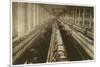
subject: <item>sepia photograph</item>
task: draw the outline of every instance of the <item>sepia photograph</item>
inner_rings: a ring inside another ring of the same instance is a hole
[[[69,62],[84,61],[90,61],[94,60],[95,56],[94,45],[95,47],[94,40],[94,23],[95,25],[94,18],[94,7],[92,6],[76,5],[72,5],[64,4],[64,5],[40,3],[18,2],[11,2],[12,6],[11,5],[12,13],[12,48],[11,46],[12,52],[11,51],[12,55],[12,65],[31,64],[50,63],[65,62],[65,63]]]

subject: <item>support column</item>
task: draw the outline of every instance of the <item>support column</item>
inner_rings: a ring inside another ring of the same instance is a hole
[[[22,10],[23,14],[23,26],[24,32],[23,30],[24,34],[27,33],[28,29],[28,25],[26,24],[28,24],[27,19],[27,4],[25,3],[23,3],[23,9],[22,7],[23,11]]]
[[[39,23],[38,19],[39,21],[39,15],[38,8],[38,4],[36,4],[36,28],[38,28]]]
[[[40,8],[38,4],[37,6],[37,24],[38,28],[40,25],[39,19],[40,15],[39,17],[40,12],[39,14],[39,8]]]
[[[90,14],[89,19],[89,28],[92,28],[92,25],[91,27],[92,23],[92,15],[91,17],[92,13],[90,9],[89,16]]]
[[[80,8],[78,8],[79,13],[78,14],[78,24],[80,27]]]
[[[33,30],[37,29],[36,28],[36,4],[31,5],[34,6],[32,8],[33,12],[32,16],[33,14],[32,22],[33,20]]]
[[[28,25],[27,23],[28,27],[28,31],[31,31],[32,29],[32,22],[33,24],[32,18],[33,20],[32,13],[32,6],[29,2],[27,5],[27,21]]]
[[[82,26],[85,27],[85,8],[83,8],[83,13],[82,17],[83,15],[82,22]]]
[[[24,34],[25,30],[25,8],[23,3],[18,3],[18,12],[17,10],[18,14],[17,12],[18,17],[17,15],[18,20],[17,18],[18,22],[17,20],[18,24],[18,28],[17,26],[18,32],[18,36],[22,36]]]
[[[75,25],[77,25],[77,8],[75,8]]]
[[[18,35],[18,28],[17,30],[18,23],[18,19],[17,21],[18,17],[17,18],[18,14],[18,4],[16,3],[12,3],[12,30],[13,28],[12,32],[13,38],[17,37]]]
[[[73,7],[73,23],[72,26],[75,22],[75,10],[74,12],[75,9]]]

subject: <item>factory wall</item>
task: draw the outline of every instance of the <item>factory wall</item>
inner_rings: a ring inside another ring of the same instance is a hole
[[[38,4],[34,3],[36,4],[30,3],[32,4],[28,3],[14,3],[13,1],[12,6],[12,27],[13,25],[12,29],[13,28],[12,32],[13,38],[20,37],[21,37],[25,34],[40,27],[45,24],[49,22],[49,20],[54,18],[54,16],[48,13],[42,6],[42,4]]]

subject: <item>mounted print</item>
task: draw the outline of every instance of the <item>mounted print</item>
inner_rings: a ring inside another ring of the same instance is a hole
[[[95,56],[94,49],[95,45],[94,44],[94,7],[92,6],[77,5],[57,4],[53,4],[29,2],[11,2],[12,6],[11,8],[12,10],[12,45],[11,50],[12,48],[11,57],[11,64],[14,65],[23,65],[38,64],[47,63],[45,64],[52,63],[56,63],[63,62],[65,63],[70,62],[74,62],[79,61],[77,62],[86,61],[90,61],[94,60]]]

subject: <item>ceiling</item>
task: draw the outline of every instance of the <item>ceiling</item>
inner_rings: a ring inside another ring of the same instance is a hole
[[[74,9],[79,8],[85,8],[86,10],[89,9],[90,11],[90,8],[93,10],[93,8],[90,7],[80,6],[73,6],[69,5],[71,6],[67,5],[61,5],[49,4],[42,4],[43,7],[51,14],[57,17],[61,16],[61,15],[66,13],[68,10],[68,12],[72,12]]]
[[[50,5],[44,4],[43,6],[49,13],[54,15],[55,16],[59,16],[65,12],[66,8],[66,6],[58,5]]]

